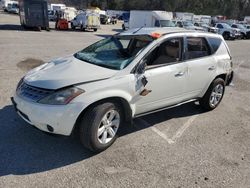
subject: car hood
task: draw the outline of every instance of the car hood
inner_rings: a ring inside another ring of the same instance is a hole
[[[57,89],[76,84],[101,80],[106,79],[111,77],[119,71],[116,70],[108,69],[82,61],[77,59],[73,56],[57,59],[49,63],[44,64],[34,69],[27,73],[27,74],[24,78],[24,82],[32,86],[47,89]]]

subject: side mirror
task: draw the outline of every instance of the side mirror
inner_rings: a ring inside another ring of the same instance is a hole
[[[146,60],[142,60],[138,66],[136,70],[136,73],[139,74],[144,74],[145,73],[146,65]]]

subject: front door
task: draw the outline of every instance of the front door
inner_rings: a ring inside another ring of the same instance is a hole
[[[137,79],[137,89],[140,88],[135,97],[134,98],[136,109],[136,115],[155,110],[181,102],[184,98],[183,93],[185,87],[187,75],[187,64],[182,61],[183,38],[172,38],[165,41],[160,45],[153,50],[147,55],[145,59],[147,66],[146,70],[144,74],[139,76],[135,74],[135,79]],[[140,83],[144,76],[147,79],[148,83],[144,86]],[[141,91],[146,91],[146,95]]]

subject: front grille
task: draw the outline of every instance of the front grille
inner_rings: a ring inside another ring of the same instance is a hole
[[[28,85],[24,82],[20,83],[17,89],[17,95],[23,98],[31,101],[36,102],[49,95],[54,91],[52,90],[44,89],[35,87]]]

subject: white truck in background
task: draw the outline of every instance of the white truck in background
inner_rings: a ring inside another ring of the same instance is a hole
[[[64,4],[50,4],[48,8],[49,10],[58,11],[60,10],[63,11],[66,9],[66,5]]]
[[[93,9],[87,9],[87,10],[80,12],[74,19],[70,21],[71,23],[71,27],[74,31],[76,28],[80,28],[83,31],[87,30],[85,29],[90,29],[95,31],[96,32],[100,27],[100,17],[99,12]]]
[[[246,16],[244,19],[244,22],[248,24],[250,24],[250,16]]]
[[[194,18],[194,14],[193,13],[183,12],[176,12],[174,13],[174,17],[176,20],[187,21],[193,21]]]
[[[64,11],[64,18],[68,20],[66,21],[71,21],[73,19],[77,16],[77,12],[76,8],[72,7],[66,7]]]
[[[129,25],[129,29],[135,28],[146,27],[174,27],[174,25],[172,21],[173,17],[173,13],[172,12],[160,11],[149,11],[135,10],[131,10],[130,13]]]
[[[194,23],[195,22],[199,22],[204,23],[210,25],[211,23],[212,17],[207,15],[194,15],[193,18]]]

